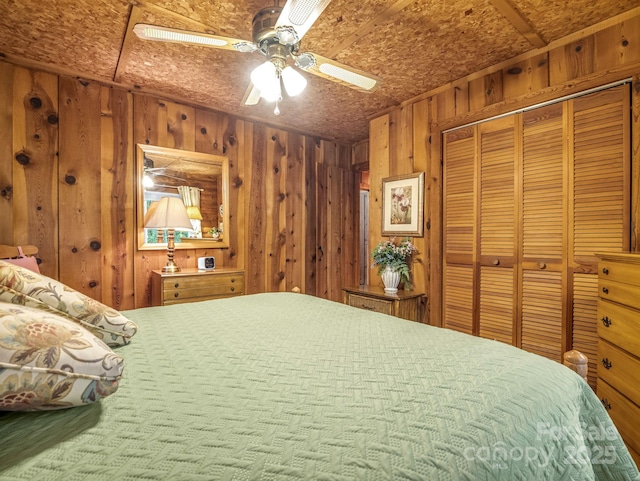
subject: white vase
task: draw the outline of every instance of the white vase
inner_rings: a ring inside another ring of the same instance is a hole
[[[394,269],[387,265],[381,274],[382,281],[385,287],[384,290],[387,293],[392,294],[397,293],[400,280],[400,272]]]

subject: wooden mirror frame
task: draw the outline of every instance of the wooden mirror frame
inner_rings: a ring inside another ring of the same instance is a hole
[[[153,153],[180,158],[186,158],[196,160],[200,162],[209,162],[213,165],[221,166],[222,186],[222,203],[224,207],[222,216],[224,229],[222,239],[216,240],[209,238],[196,239],[190,238],[184,238],[175,244],[175,249],[225,248],[229,247],[230,230],[229,211],[229,163],[227,157],[210,154],[174,149],[143,144],[136,144],[136,230],[138,250],[167,250],[167,243],[146,243],[144,228],[144,188],[142,184],[144,173],[144,161],[145,153]]]

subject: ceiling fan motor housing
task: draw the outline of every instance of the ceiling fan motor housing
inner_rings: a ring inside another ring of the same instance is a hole
[[[253,41],[267,58],[278,57],[285,59],[291,54],[295,54],[299,48],[300,42],[290,45],[286,45],[279,40],[275,27],[282,11],[282,7],[273,6],[262,9],[254,16],[252,24],[253,30]]]

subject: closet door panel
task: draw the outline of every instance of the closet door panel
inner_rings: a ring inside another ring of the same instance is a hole
[[[564,351],[564,340],[563,321],[566,311],[564,299],[567,291],[563,281],[564,275],[566,246],[567,176],[564,159],[566,155],[565,131],[563,119],[563,104],[559,103],[522,114],[522,149],[521,225],[522,231],[520,273],[519,309],[520,347],[559,362]]]
[[[476,163],[475,128],[470,127],[447,134],[444,139],[444,210],[447,214],[444,217],[443,320],[442,326],[474,335],[474,313],[475,277],[474,258],[476,250],[476,233],[475,176]]]

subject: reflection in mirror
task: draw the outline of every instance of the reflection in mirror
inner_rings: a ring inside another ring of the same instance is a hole
[[[158,229],[144,229],[144,218],[150,204],[166,196],[181,198],[187,209],[192,226],[192,231],[175,232],[175,249],[211,248],[229,247],[228,184],[228,159],[221,156],[138,144],[136,156],[137,178],[137,223],[138,249],[145,250],[166,248],[167,242],[166,231]]]

